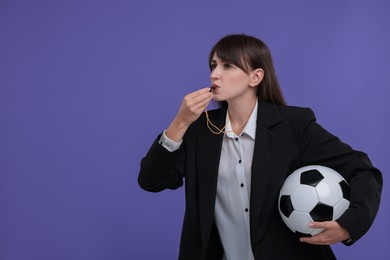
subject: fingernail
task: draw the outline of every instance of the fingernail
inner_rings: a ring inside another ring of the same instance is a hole
[[[309,223],[309,227],[313,227],[314,224],[311,222]]]

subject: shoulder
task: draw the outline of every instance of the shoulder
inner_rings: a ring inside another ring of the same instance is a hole
[[[292,116],[296,115],[300,115],[303,113],[313,113],[311,108],[305,107],[294,106],[286,105],[277,105],[278,108],[281,113],[287,115],[292,115]]]
[[[277,125],[281,124],[285,126],[288,126],[299,129],[302,127],[304,127],[311,122],[316,121],[316,118],[311,108],[285,105],[279,105],[271,103],[260,103],[258,111],[258,119],[262,122],[267,126]]]
[[[314,114],[311,108],[305,107],[286,105],[280,105],[272,103],[259,102],[259,112],[264,112],[268,114],[278,114],[278,113],[284,118],[295,117],[300,116],[303,114]]]
[[[312,109],[307,107],[292,106],[286,105],[277,105],[278,109],[283,119],[283,120],[292,121],[296,123],[298,122],[316,120],[316,117]]]

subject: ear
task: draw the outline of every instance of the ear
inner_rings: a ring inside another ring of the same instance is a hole
[[[251,87],[255,87],[259,85],[263,79],[264,77],[264,73],[263,69],[259,68],[254,70],[251,73],[251,79],[249,84]]]

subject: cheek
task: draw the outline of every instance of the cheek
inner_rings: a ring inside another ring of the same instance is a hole
[[[234,85],[245,86],[249,85],[249,82],[248,75],[247,75],[243,73],[238,73],[234,75],[232,75],[231,80],[231,81]]]

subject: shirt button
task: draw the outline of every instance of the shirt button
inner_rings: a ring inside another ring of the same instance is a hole
[[[247,208],[245,208],[245,212],[248,212],[250,210]]]
[[[241,163],[242,162],[241,159],[237,162]]]
[[[236,141],[240,140],[236,137],[235,140]]]
[[[244,184],[242,182],[240,186],[243,187],[244,187]]]

